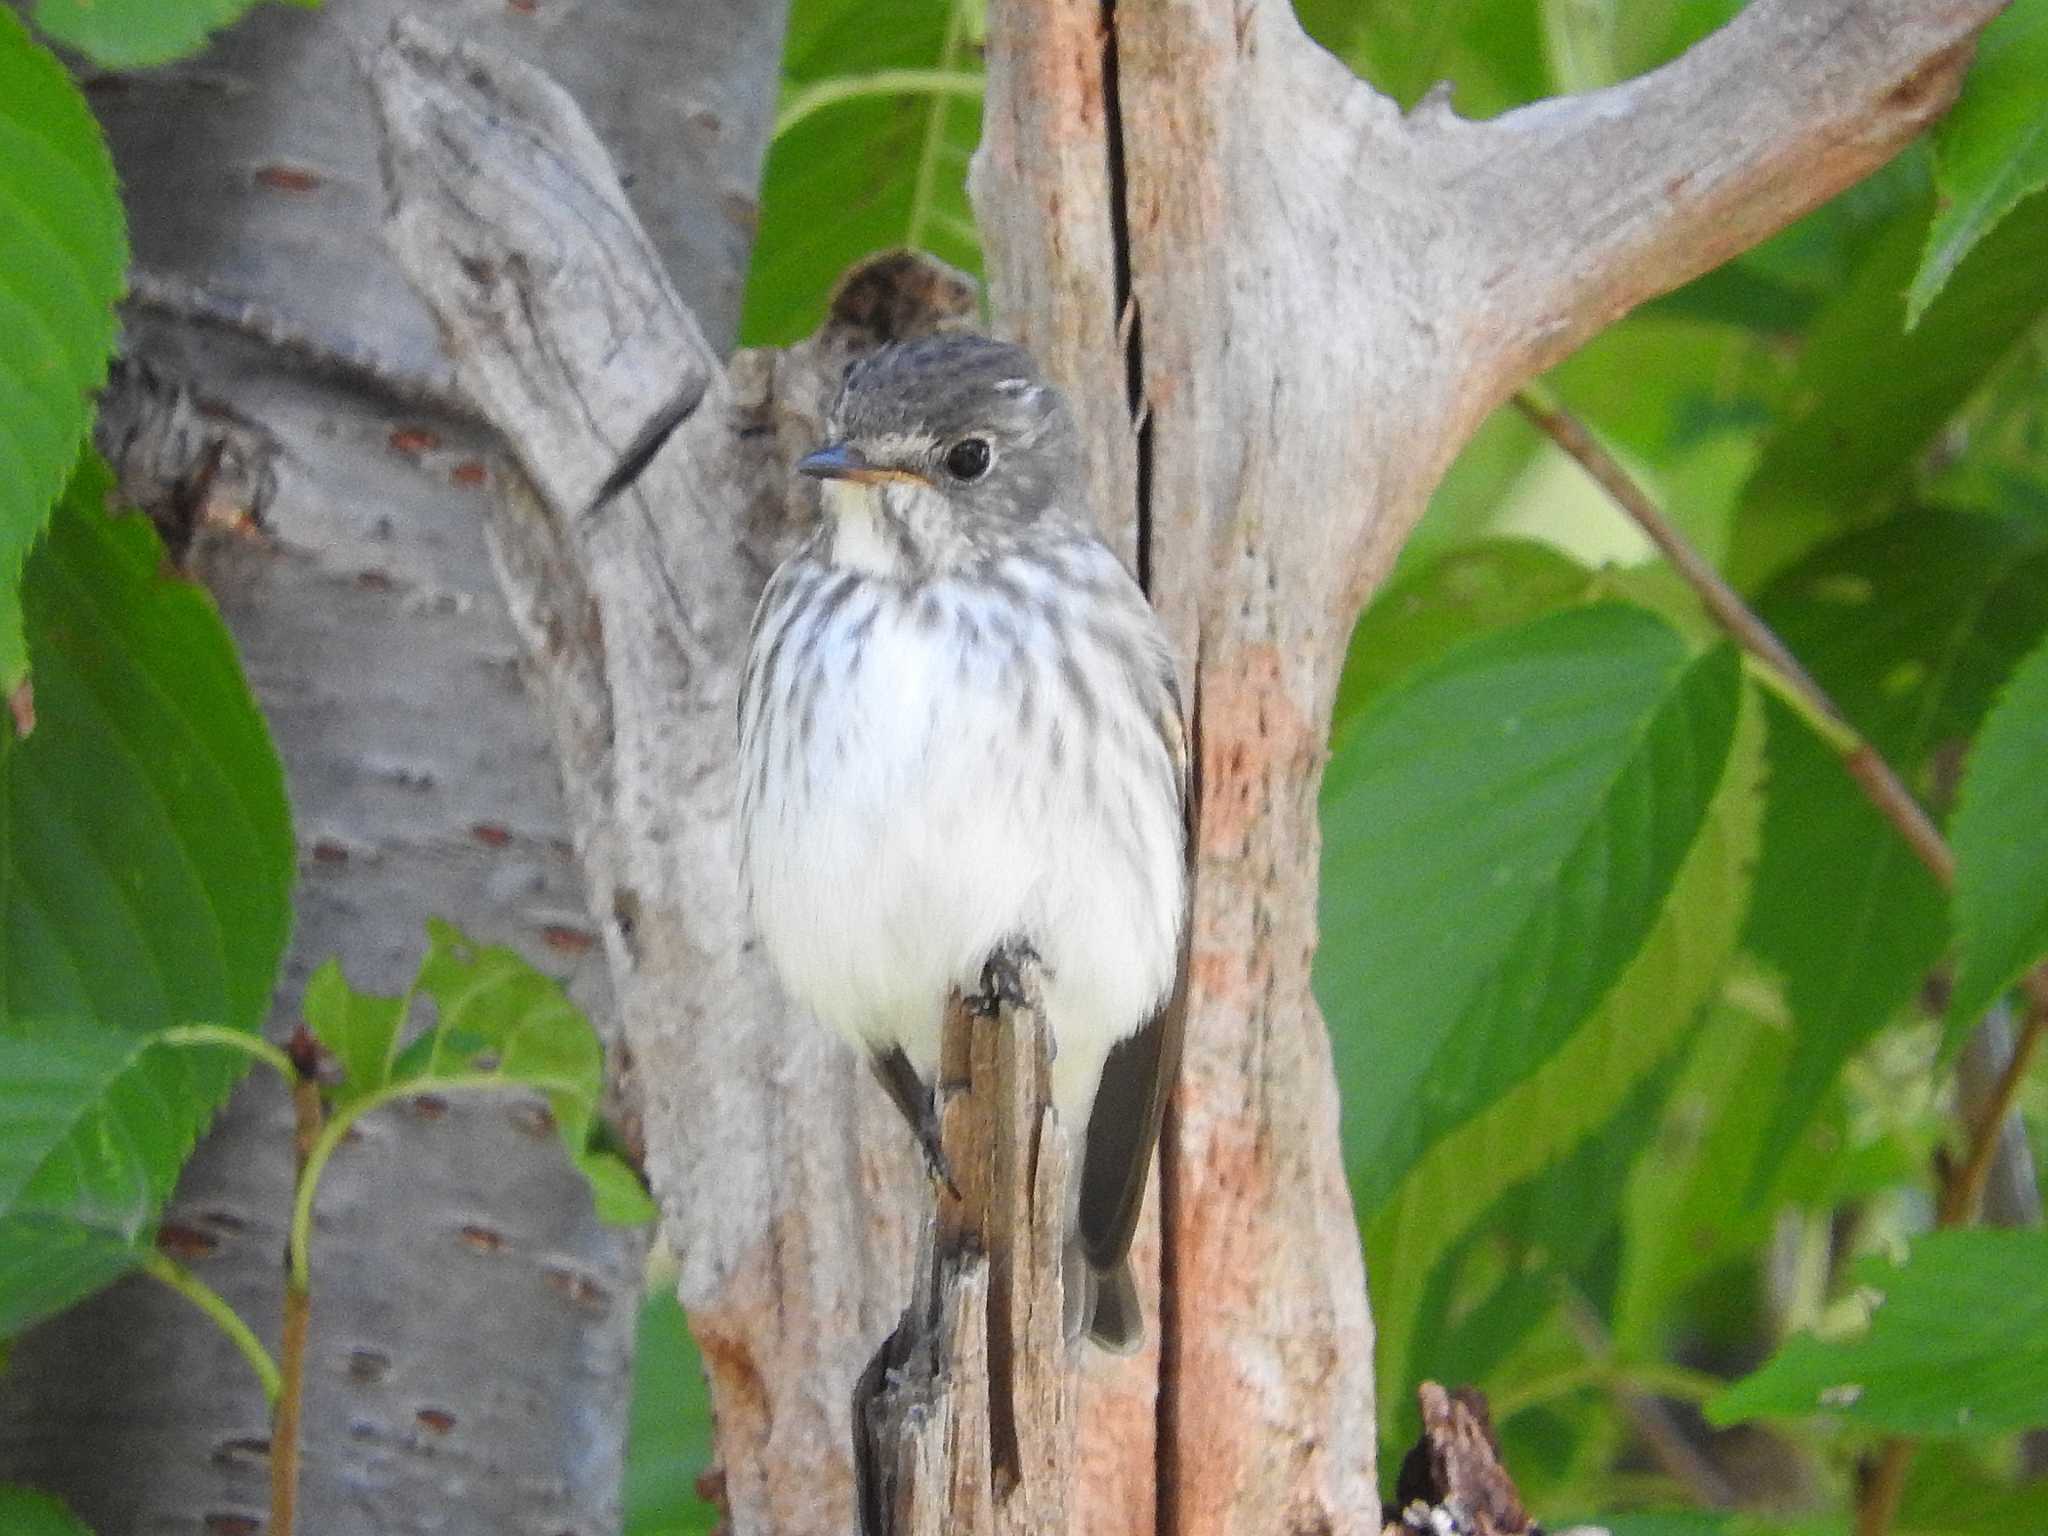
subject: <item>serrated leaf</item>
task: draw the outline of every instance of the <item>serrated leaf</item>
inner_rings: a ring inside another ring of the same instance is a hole
[[[211,33],[241,17],[257,0],[37,0],[35,15],[37,25],[56,40],[84,54],[96,64],[109,69],[137,69],[165,63],[200,51]],[[292,0],[303,9],[318,0]]]
[[[1925,250],[1907,297],[1907,325],[1914,326],[1966,255],[2021,200],[2048,186],[2048,0],[2016,0],[1979,35],[1975,56],[1959,99],[1933,133],[1937,185],[1941,200],[1929,227]]]
[[[1916,1240],[1903,1264],[1870,1257],[1857,1265],[1854,1282],[1877,1296],[1867,1331],[1853,1338],[1825,1340],[1807,1334],[1793,1338],[1759,1370],[1729,1387],[1706,1404],[1707,1419],[1720,1427],[1755,1418],[1796,1418],[1825,1415],[1867,1430],[1899,1435],[1952,1438],[1986,1436],[2048,1424],[2048,1285],[2048,1233],[2025,1230],[1932,1232]]]
[[[777,134],[770,147],[762,185],[760,226],[747,281],[740,333],[746,345],[790,343],[816,329],[838,277],[861,256],[913,245],[977,275],[981,265],[979,237],[965,193],[966,168],[979,138],[979,101],[913,84],[901,71],[970,78],[980,73],[968,0],[891,10],[887,25],[877,25],[873,8],[856,0],[798,0],[791,12],[784,61],[785,121],[792,100],[833,98]]]
[[[106,470],[88,457],[29,564],[23,588],[40,721],[29,738],[0,737],[0,1062],[18,1101],[0,1110],[0,1198],[0,1330],[72,1302],[139,1261],[156,1214],[192,1144],[249,1060],[241,1052],[153,1047],[146,1038],[170,1026],[201,1023],[253,1031],[262,1024],[287,935],[294,860],[280,767],[217,614],[202,590],[165,572],[163,550],[145,519],[105,515]],[[69,1021],[63,1060],[44,1060],[50,1019]]]
[[[16,1022],[0,1030],[0,1335],[9,1335],[90,1293],[143,1260],[155,1218],[200,1130],[209,1089],[206,1054],[154,1044],[150,1038],[69,1020]]]
[[[31,1490],[9,1486],[0,1486],[0,1530],[11,1536],[92,1536],[92,1532],[55,1498]]]
[[[1738,512],[1734,576],[1752,586],[1838,528],[1867,519],[1907,489],[1911,472],[1932,438],[2048,309],[2048,265],[2039,255],[2048,245],[2048,197],[2023,203],[1971,252],[1915,329],[1905,332],[1904,292],[1918,254],[1927,204],[1901,215],[1810,329],[1791,394],[1796,406],[1767,442]]]
[[[37,676],[38,727],[28,739],[0,738],[0,1022],[31,1015],[74,1017],[137,1033],[198,1021],[254,1031],[263,1022],[287,937],[295,856],[279,761],[240,670],[231,641],[206,591],[168,571],[164,550],[146,519],[102,512],[109,480],[104,466],[88,458],[29,565],[24,588],[31,655]],[[225,1052],[204,1055],[216,1097],[248,1064]]]
[[[1969,740],[1998,683],[2048,626],[2048,538],[2020,523],[1921,510],[1823,546],[1774,583],[1758,602],[1760,614],[1925,803],[1936,803],[1937,776]],[[1776,1092],[1777,1109],[1754,1179],[1766,1180],[1843,1063],[1907,1004],[1948,941],[1946,902],[1932,877],[1847,776],[1833,752],[1773,700],[1764,845],[1746,943],[1781,973],[1793,1019],[1795,1051]]]
[[[1564,1046],[1486,1110],[1434,1145],[1367,1229],[1368,1271],[1372,1273],[1382,1401],[1404,1385],[1416,1281],[1494,1196],[1550,1164],[1606,1119],[1687,1035],[1734,948],[1756,844],[1762,729],[1754,698],[1745,693],[1722,753],[1722,771],[1681,867],[1651,902],[1656,921],[1625,969]]]
[[[1951,1026],[1970,1026],[2022,973],[2048,953],[2048,644],[2042,644],[2016,668],[1986,718],[1969,755],[1951,833],[1956,862],[1955,922],[1959,960],[1950,1006]]]
[[[91,420],[92,397],[104,381],[115,330],[114,303],[123,290],[128,248],[114,170],[96,122],[71,78],[51,54],[32,40],[13,11],[0,6],[0,573],[0,696],[20,685],[28,667],[18,591],[25,560],[74,466]]]
[[[322,1040],[344,1063],[344,1077],[330,1092],[338,1107],[391,1098],[413,1086],[533,1088],[543,1092],[572,1161],[589,1183],[601,1219],[633,1225],[655,1214],[631,1170],[599,1145],[598,1109],[604,1088],[604,1048],[586,1018],[556,983],[509,948],[478,945],[449,922],[429,920],[427,951],[408,997],[431,1001],[436,1021],[393,1053],[405,1025],[406,1000],[355,993],[336,966],[322,966],[317,999]]]
[[[1369,1217],[1433,1141],[1508,1091],[1569,1038],[1635,953],[1719,783],[1737,706],[1738,665],[1727,651],[1694,662],[1677,635],[1648,612],[1609,602],[1544,617],[1458,645],[1366,710],[1325,779],[1322,939],[1316,985],[1336,1034],[1355,1199]]]
[[[1608,1118],[1681,1039],[1734,943],[1756,824],[1755,783],[1761,732],[1731,651],[1690,658],[1679,636],[1643,610],[1608,602],[1549,616],[1460,645],[1367,708],[1327,778],[1323,941],[1318,958],[1318,993],[1332,1021],[1343,1093],[1347,1160],[1367,1231],[1385,1402],[1400,1399],[1420,1293],[1440,1258],[1500,1194],[1549,1167]]]

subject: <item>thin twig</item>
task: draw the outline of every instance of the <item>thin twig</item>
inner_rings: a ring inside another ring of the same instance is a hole
[[[1938,1213],[1938,1224],[1944,1227],[1964,1225],[1974,1220],[1982,1192],[2000,1141],[2002,1129],[2015,1104],[2022,1085],[2048,1033],[2048,964],[2036,968],[2024,984],[2029,1002],[2026,1015],[2009,1060],[1971,1129],[1968,1157],[1945,1182]]]
[[[1831,725],[1847,772],[1945,890],[1953,887],[1955,860],[1943,837],[1902,780],[1765,623],[1689,541],[1664,516],[1649,496],[1571,412],[1524,391],[1515,396],[1516,407],[1565,451],[1627,512],[1691,587],[1720,626]]]
[[[280,1382],[273,1415],[271,1443],[271,1505],[267,1536],[293,1536],[299,1476],[299,1454],[306,1357],[310,1317],[310,1290],[303,1273],[290,1263],[286,1269],[280,1360]],[[293,1085],[295,1183],[304,1184],[313,1148],[319,1139],[324,1115],[316,1071],[317,1059],[310,1037],[302,1031],[292,1041],[292,1058],[298,1074]]]

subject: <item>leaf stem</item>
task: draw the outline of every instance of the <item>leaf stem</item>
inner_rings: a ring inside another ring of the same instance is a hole
[[[1945,890],[1954,887],[1954,856],[1937,828],[1891,766],[1854,726],[1778,637],[1662,512],[1623,466],[1599,444],[1583,423],[1569,409],[1541,399],[1532,388],[1516,394],[1514,402],[1527,418],[1562,448],[1632,518],[1693,590],[1718,625],[1760,662],[1775,691],[1801,699],[1803,718],[1828,722],[1820,734],[1836,749],[1847,772]]]
[[[280,1389],[279,1367],[250,1327],[224,1298],[187,1268],[157,1249],[149,1251],[141,1267],[147,1273],[193,1303],[217,1325],[252,1367],[262,1384],[268,1402],[274,1409]]]
[[[579,1094],[588,1090],[574,1079],[523,1075],[514,1081],[496,1073],[471,1073],[458,1075],[428,1075],[391,1084],[337,1109],[309,1144],[297,1187],[288,1243],[290,1278],[302,1288],[309,1286],[312,1212],[319,1181],[326,1165],[352,1126],[366,1114],[391,1102],[429,1095],[464,1093],[484,1090],[537,1088],[544,1093]]]
[[[794,93],[777,114],[770,141],[781,138],[807,118],[828,107],[849,101],[873,96],[931,94],[978,100],[983,96],[983,76],[970,70],[904,68],[875,71],[864,75],[835,77],[813,82]]]
[[[300,1075],[289,1057],[283,1050],[256,1034],[216,1024],[192,1024],[169,1027],[158,1032],[154,1038],[161,1043],[177,1046],[218,1047],[239,1050],[272,1067],[289,1086],[296,1084]]]

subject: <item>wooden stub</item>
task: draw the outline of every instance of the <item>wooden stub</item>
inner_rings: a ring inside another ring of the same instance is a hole
[[[1067,1148],[1049,1102],[1048,1053],[1034,978],[1027,970],[1027,1006],[1003,1005],[993,1017],[976,1017],[956,996],[948,1012],[938,1093],[941,1139],[954,1187],[940,1190],[921,1240],[911,1300],[897,1328],[861,1375],[853,1400],[862,1536],[1009,1536],[1067,1529],[1073,1487],[1075,1394],[1063,1324],[1062,1267]]]

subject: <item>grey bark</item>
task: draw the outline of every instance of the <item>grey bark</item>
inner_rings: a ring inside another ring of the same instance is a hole
[[[86,79],[122,174],[136,261],[122,368],[105,404],[101,438],[132,493],[190,522],[186,564],[214,590],[284,757],[300,846],[295,932],[271,1033],[288,1033],[311,968],[336,955],[357,987],[395,993],[415,969],[430,914],[516,948],[559,977],[609,1035],[616,1015],[572,848],[555,762],[522,683],[522,645],[491,568],[480,512],[500,478],[494,440],[454,401],[434,324],[397,275],[377,236],[382,201],[364,61],[402,0],[332,0],[319,12],[263,6],[192,61],[148,74]],[[506,1099],[402,1107],[368,1118],[324,1180],[316,1230],[301,1529],[315,1534],[616,1530],[643,1236],[600,1227],[538,1104]],[[267,1416],[254,1376],[206,1320],[154,1282],[134,1279],[26,1336],[0,1382],[0,1475],[59,1492],[101,1534],[256,1530],[267,1505]],[[537,58],[577,84],[614,157],[631,171],[650,246],[723,344],[733,336],[779,62],[781,0],[609,0],[572,7],[464,0],[436,8],[446,23]],[[166,1218],[171,1246],[276,1345],[291,1166],[291,1111],[278,1084],[259,1073],[241,1088],[191,1164]]]

